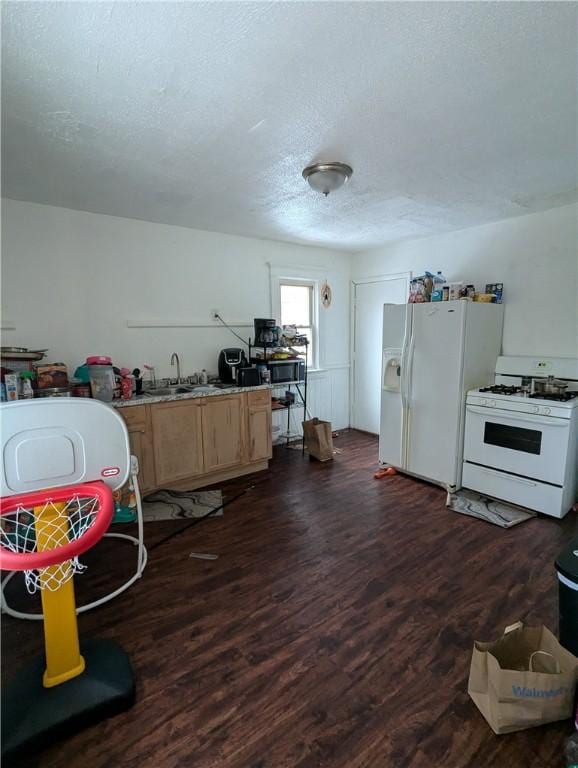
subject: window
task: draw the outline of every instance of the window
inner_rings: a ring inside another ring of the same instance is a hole
[[[309,342],[308,353],[308,363],[314,367],[317,361],[315,344],[316,340],[315,323],[314,285],[305,283],[280,281],[280,325],[295,325],[299,332],[307,337]],[[305,355],[305,347],[293,346],[299,353]]]

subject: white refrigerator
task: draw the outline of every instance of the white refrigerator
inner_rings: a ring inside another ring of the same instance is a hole
[[[495,365],[501,350],[503,305],[461,301],[456,301],[384,306],[383,328],[382,380],[379,449],[379,462],[452,489],[460,487],[461,477],[466,391],[493,382]]]

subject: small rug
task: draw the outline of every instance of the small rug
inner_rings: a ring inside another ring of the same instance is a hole
[[[224,504],[221,490],[211,491],[190,491],[182,492],[176,491],[162,490],[148,495],[143,501],[143,518],[145,522],[190,518],[199,518],[209,514],[213,510],[217,510],[215,516],[223,516],[223,510],[219,508]]]
[[[509,528],[537,516],[536,512],[487,497],[470,490],[463,489],[453,493],[448,493],[446,506],[456,512],[492,523],[503,528]]]

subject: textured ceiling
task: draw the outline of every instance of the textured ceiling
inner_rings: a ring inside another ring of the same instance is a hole
[[[44,2],[3,2],[3,193],[8,197],[83,210],[209,230],[356,250],[397,239],[455,229],[569,203],[577,198],[577,62],[578,4],[549,2],[223,3]],[[300,176],[303,166],[320,159],[345,161],[355,168],[351,183],[326,199],[312,192]]]

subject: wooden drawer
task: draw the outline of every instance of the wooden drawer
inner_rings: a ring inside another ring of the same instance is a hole
[[[271,391],[267,389],[268,390],[263,390],[255,391],[247,393],[248,401],[249,406],[253,406],[266,405],[271,403]]]
[[[146,421],[146,405],[140,405],[138,406],[131,406],[118,409],[119,413],[124,420],[129,431],[134,427],[140,427],[145,425]]]

